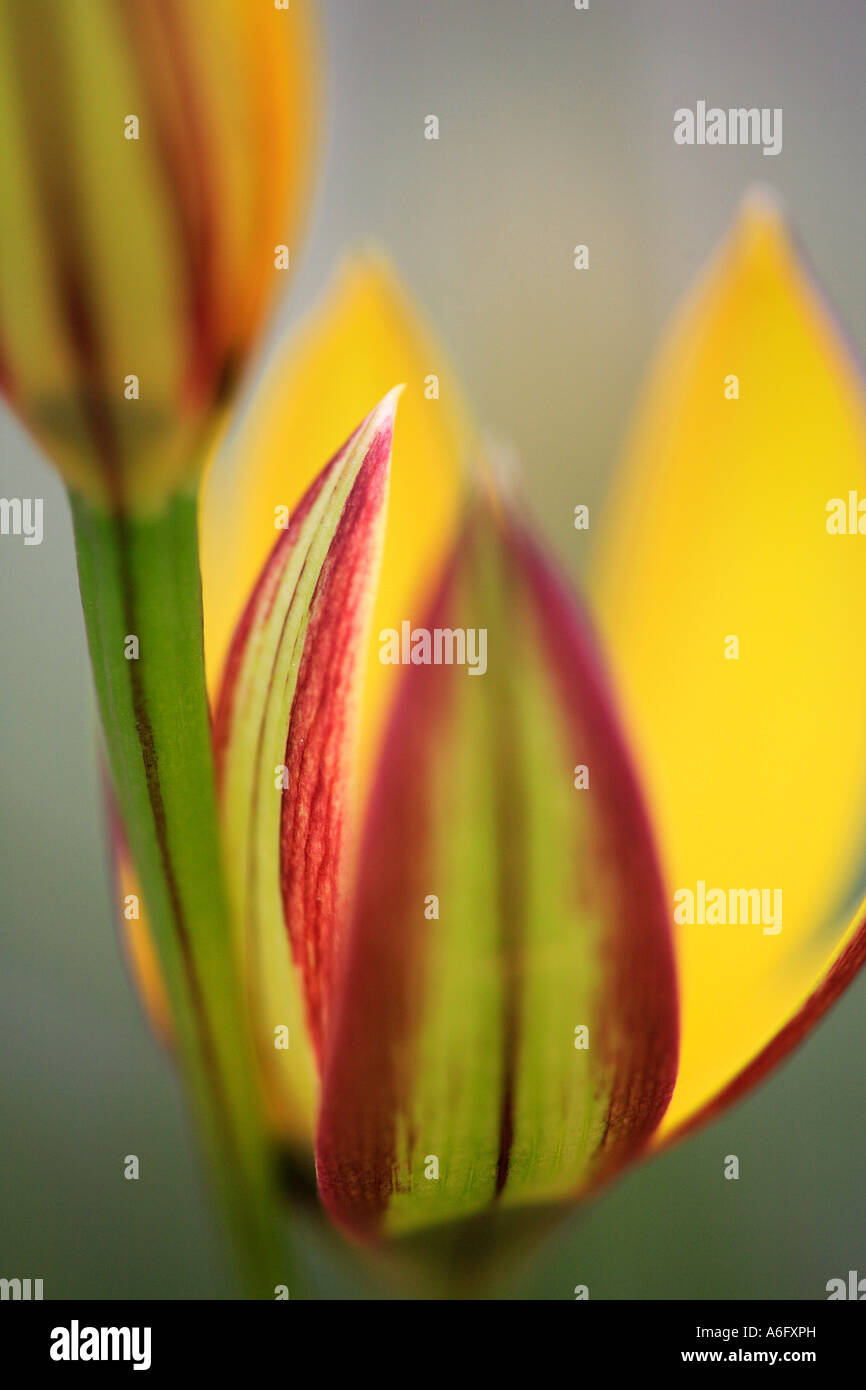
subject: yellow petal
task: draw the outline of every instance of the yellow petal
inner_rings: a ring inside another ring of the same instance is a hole
[[[145,1016],[158,1040],[171,1049],[174,1045],[174,1031],[166,986],[125,832],[113,794],[106,779],[104,783],[113,881],[122,948],[133,984],[138,994]]]
[[[828,501],[866,495],[866,418],[863,389],[840,332],[801,263],[772,202],[753,196],[670,328],[652,374],[609,512],[596,584],[601,620],[661,842],[671,896],[679,889],[782,889],[782,929],[774,932],[772,897],[764,922],[744,925],[687,925],[677,927],[683,1029],[680,1079],[662,1133],[667,1133],[706,1102],[765,1046],[798,1009],[835,956],[862,894],[866,760],[866,536],[828,534]]]
[[[274,356],[265,380],[231,444],[207,477],[202,497],[201,528],[207,664],[211,691],[217,686],[229,640],[248,595],[277,536],[281,508],[288,511],[369,410],[370,402],[382,398],[396,383],[405,383],[396,437],[382,576],[373,617],[364,717],[364,759],[367,766],[395,669],[378,662],[379,630],[420,618],[427,592],[455,530],[461,492],[463,459],[471,447],[471,431],[450,367],[389,267],[376,256],[361,256],[346,263],[321,302]],[[438,399],[433,396],[433,377],[438,378]]]

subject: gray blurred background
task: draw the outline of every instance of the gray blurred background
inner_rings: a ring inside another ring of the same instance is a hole
[[[779,189],[824,284],[862,352],[866,342],[864,154],[866,7],[861,0],[663,0],[573,7],[573,0],[335,0],[323,6],[329,71],[326,157],[306,253],[280,320],[286,323],[313,300],[345,247],[373,241],[386,247],[439,330],[482,422],[516,446],[525,463],[538,519],[566,566],[579,578],[572,507],[603,500],[637,388],[664,320],[755,179]],[[145,1027],[122,965],[111,920],[95,764],[95,721],[65,497],[53,476],[6,413],[0,419],[0,495],[45,497],[44,545],[0,538],[0,658],[3,675],[0,830],[2,1094],[0,1101],[0,1276],[43,1277],[46,1297],[225,1298],[231,1289],[204,1195],[176,1081]],[[514,1287],[515,1296],[566,1299],[583,1282],[593,1298],[823,1298],[827,1279],[866,1266],[864,1147],[865,978],[778,1075],[732,1114],[683,1146],[638,1170],[569,1222]],[[674,108],[707,104],[783,107],[785,148],[776,159],[749,148],[678,148],[672,138]],[[351,1274],[322,1271],[318,1292],[331,1297],[359,1296]],[[129,1152],[141,1158],[141,1181],[123,1181],[121,1160]],[[591,272],[573,271],[572,247],[589,244]],[[740,1181],[722,1179],[723,1158],[740,1156]],[[438,144],[422,137],[428,113],[441,120]]]

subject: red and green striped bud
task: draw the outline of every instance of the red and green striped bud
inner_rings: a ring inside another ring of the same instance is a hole
[[[14,408],[73,490],[112,510],[151,510],[200,472],[256,331],[294,249],[307,185],[312,117],[311,25],[304,0],[287,10],[226,0],[137,0],[133,5],[101,0],[0,0],[0,245],[0,385]]]

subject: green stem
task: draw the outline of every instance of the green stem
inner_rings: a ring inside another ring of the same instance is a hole
[[[180,1056],[204,1138],[208,1165],[232,1236],[246,1292],[251,1296],[273,1298],[276,1284],[291,1284],[280,1226],[281,1212],[271,1150],[266,1136],[252,1040],[237,970],[222,872],[208,705],[204,674],[196,497],[185,493],[174,497],[158,515],[141,518],[108,514],[78,496],[71,496],[81,592],[93,670],[115,789],[169,995]]]

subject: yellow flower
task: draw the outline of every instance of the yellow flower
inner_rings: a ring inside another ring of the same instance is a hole
[[[274,1126],[299,1156],[315,1141],[319,1188],[333,1217],[359,1235],[398,1234],[498,1207],[571,1199],[741,1094],[802,1038],[855,973],[866,953],[858,836],[866,783],[866,659],[849,639],[866,604],[866,578],[854,539],[828,531],[828,503],[866,485],[863,394],[834,324],[805,274],[773,207],[753,199],[676,321],[658,359],[607,526],[598,605],[661,850],[663,871],[591,644],[556,575],[508,508],[462,503],[461,459],[478,448],[444,361],[378,263],[355,263],[279,359],[223,465],[210,476],[201,514],[208,644],[221,780],[224,855],[235,912],[237,954],[249,991]],[[384,506],[377,440],[391,433],[387,401],[352,435],[367,407],[397,379],[408,383],[400,409],[381,581],[365,664],[352,577],[366,590],[373,562],[330,515],[326,561],[314,560],[321,520],[336,505],[362,529]],[[399,675],[381,660],[383,635],[402,627],[485,632],[485,680],[413,659]],[[714,888],[744,907],[738,920],[678,912],[683,892],[704,901]],[[350,794],[355,686],[364,683],[360,812]],[[337,504],[349,435],[366,457]],[[273,544],[275,519],[305,492],[291,534]],[[430,372],[443,383],[438,401],[423,392]],[[279,810],[268,777],[285,776]]]

